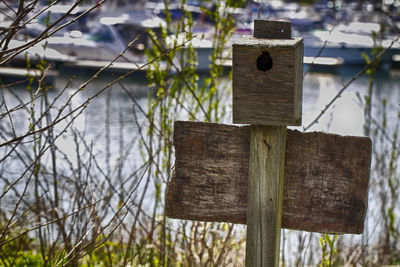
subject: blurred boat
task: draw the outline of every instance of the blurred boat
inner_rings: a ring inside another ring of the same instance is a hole
[[[54,69],[58,64],[74,61],[74,58],[64,54],[54,49],[48,47],[40,43],[31,46],[14,56],[12,52],[3,54],[3,60],[8,60],[5,65],[10,65],[22,67],[26,66],[29,61],[30,65],[34,66],[44,61],[54,65]],[[9,43],[6,51],[22,47],[26,45],[26,41],[21,41],[12,39]],[[10,60],[6,59],[10,56]]]
[[[343,65],[344,61],[342,58],[316,57],[309,57],[305,56],[303,60],[304,66],[304,70],[307,71],[309,70],[313,72],[329,72],[329,73],[337,71]]]
[[[339,24],[331,30],[316,30],[309,32],[297,33],[304,38],[304,56],[309,57],[313,57],[342,58],[345,65],[362,65],[366,63],[364,55],[368,56],[370,59],[374,58],[372,51],[375,48],[379,46],[386,48],[390,46],[395,37],[385,36],[379,39],[380,25],[376,23],[356,22],[352,22],[347,24]],[[400,54],[400,44],[398,41],[393,43],[392,47],[381,57],[380,62],[384,64],[387,64],[391,62],[393,55]],[[377,35],[376,39],[372,35]]]
[[[40,5],[38,8],[39,10],[31,14],[41,13],[37,17],[32,19],[32,21],[25,26],[24,35],[25,33],[29,36],[33,38],[38,36],[44,32],[48,27],[48,25],[54,24],[53,29],[74,20],[76,21],[62,28],[55,32],[52,36],[63,36],[69,32],[74,31],[88,31],[88,22],[95,13],[95,11],[91,11],[88,15],[83,13],[90,7],[81,6],[65,5],[53,5],[49,7],[43,12],[39,13],[42,11]]]
[[[34,78],[33,82],[39,81],[44,82],[48,85],[52,85],[54,82],[54,78],[59,75],[59,72],[54,70],[48,70],[44,71],[36,68],[14,67],[2,66],[0,68],[0,80],[2,85],[9,85],[15,83],[22,84],[20,83],[26,84],[30,82],[30,78]]]
[[[67,33],[63,36],[48,37],[45,41],[48,47],[56,50],[64,54],[72,56],[79,60],[111,61],[118,57],[117,61],[137,63],[142,63],[146,61],[145,52],[145,48],[150,48],[152,44],[147,31],[152,30],[159,37],[161,33],[161,26],[165,26],[165,21],[156,16],[143,11],[130,11],[122,13],[110,13],[104,14],[94,21],[89,32],[83,32],[76,30]],[[129,47],[124,54],[120,55],[127,47]],[[136,39],[130,46],[128,44]]]
[[[396,54],[392,56],[392,58],[391,67],[396,69],[400,69],[400,54]]]
[[[168,47],[171,47],[184,45],[185,48],[188,48],[190,45],[196,51],[197,57],[197,71],[201,72],[210,71],[211,58],[213,49],[213,44],[211,40],[202,36],[196,36],[189,40],[183,32],[177,36],[174,34],[167,37],[166,43]],[[179,62],[181,61],[181,57],[186,55],[178,53],[174,60],[176,66],[180,66]],[[194,63],[193,61],[189,63]],[[190,62],[185,62],[188,63]]]

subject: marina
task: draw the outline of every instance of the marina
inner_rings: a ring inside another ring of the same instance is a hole
[[[281,1],[274,1],[260,6],[250,5],[243,8],[232,8],[228,10],[235,19],[236,30],[223,55],[218,61],[225,67],[229,67],[230,50],[229,46],[232,41],[244,34],[252,34],[252,26],[251,22],[259,13],[262,18],[277,18],[292,21],[293,35],[304,37],[304,60],[306,64],[312,63],[316,66],[315,70],[334,68],[346,65],[363,65],[366,61],[365,55],[371,59],[376,55],[375,49],[388,49],[379,60],[384,65],[397,67],[397,58],[400,54],[400,44],[395,35],[396,25],[384,26],[386,32],[382,32],[382,23],[385,19],[372,14],[370,19],[360,7],[354,6],[353,17],[345,16],[350,10],[344,9],[339,12],[334,13],[328,5],[303,6],[293,3],[283,6]],[[132,69],[147,62],[145,52],[153,46],[147,31],[153,32],[155,38],[161,40],[161,28],[165,27],[165,16],[163,12],[163,4],[149,2],[143,7],[133,5],[126,9],[115,8],[110,10],[102,9],[96,10],[92,14],[83,16],[84,8],[75,9],[69,16],[76,17],[78,24],[71,24],[26,51],[30,60],[38,61],[42,59],[56,66],[60,65],[73,66],[77,68],[100,68],[106,66],[106,62],[116,61],[112,66],[113,70]],[[199,6],[186,5],[185,8],[190,12],[194,21],[193,30],[194,38],[187,43],[183,35],[177,37],[171,32],[165,44],[160,43],[166,49],[178,45],[191,45],[196,49],[198,57],[197,69],[201,72],[208,71],[213,48],[212,35],[212,26],[214,22],[204,14]],[[42,15],[27,26],[26,32],[28,37],[25,41],[22,35],[11,41],[10,48],[22,47],[25,43],[37,37],[39,32],[44,26],[44,16]],[[55,21],[71,6],[63,5],[54,5],[49,11],[51,15],[50,22]],[[173,20],[178,20],[183,14],[180,6],[177,4],[170,7]],[[22,52],[7,64],[9,65],[23,66],[25,56]]]

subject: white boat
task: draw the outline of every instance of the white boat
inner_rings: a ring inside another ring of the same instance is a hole
[[[22,66],[26,66],[28,59],[30,62],[30,64],[34,66],[42,60],[44,60],[50,63],[61,63],[70,62],[74,60],[74,58],[64,54],[54,49],[44,46],[40,42],[24,50],[20,53],[5,63],[9,65]],[[8,49],[14,49],[25,46],[27,41],[23,41],[12,39],[8,45]],[[3,60],[7,60],[8,56],[12,56],[12,53],[8,53],[3,56]]]
[[[79,31],[72,31],[67,33],[61,37],[50,37],[45,40],[48,47],[67,55],[73,56],[78,60],[86,60],[109,61],[113,60],[120,55],[121,52],[125,50],[130,42],[137,38],[133,45],[129,47],[125,53],[118,58],[118,61],[140,63],[145,62],[145,57],[144,52],[146,48],[151,47],[151,41],[146,31],[149,29],[153,30],[156,34],[160,34],[160,26],[164,26],[165,22],[161,19],[155,16],[142,11],[132,11],[124,13],[103,15],[96,21],[88,33],[83,33]]]
[[[54,77],[60,73],[56,69],[58,64],[63,63],[72,62],[74,59],[55,50],[50,48],[44,47],[40,44],[35,44],[24,50],[15,56],[13,52],[7,53],[2,58],[5,62],[0,69],[0,77],[3,82],[10,83],[12,82],[26,80],[28,76],[39,79],[45,78],[47,83],[52,83]],[[9,43],[6,51],[20,48],[25,46],[27,42],[12,39]],[[50,69],[46,69],[45,74],[37,68],[37,64],[41,64],[44,62],[50,65]]]
[[[197,54],[197,71],[202,72],[210,70],[211,58],[213,49],[213,45],[212,41],[207,38],[200,36],[196,36],[189,40],[184,33],[177,36],[173,35],[168,36],[166,42],[168,47],[180,46],[184,45],[187,48],[190,44],[194,48]],[[179,66],[180,57],[180,53],[176,53],[175,64]]]
[[[88,29],[87,26],[88,20],[94,12],[84,15],[83,14],[86,10],[90,8],[89,6],[83,6],[63,5],[52,5],[41,13],[29,23],[25,27],[24,33],[31,37],[36,37],[43,33],[48,27],[48,25],[51,25],[59,21],[56,25],[57,27],[70,21],[75,20],[75,22],[67,26],[60,29],[52,35],[55,36],[62,36],[67,33],[74,30],[84,31]],[[39,7],[39,9],[32,13],[33,14],[41,11]]]
[[[380,32],[380,25],[376,23],[352,22],[353,23],[339,25],[330,30],[316,30],[306,33],[300,33],[298,34],[304,38],[304,56],[309,57],[314,57],[318,55],[321,57],[336,58],[342,58],[345,65],[361,65],[367,63],[363,57],[363,53],[367,54],[371,59],[375,56],[371,54],[373,48],[380,44],[384,49],[390,46],[395,37],[392,38],[387,36],[382,40],[374,40],[373,36],[373,32]],[[384,54],[380,60],[381,63],[385,64],[390,63],[394,54],[400,54],[400,44],[398,41],[393,43],[392,47]]]

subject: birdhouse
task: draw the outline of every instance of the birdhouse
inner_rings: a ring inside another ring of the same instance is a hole
[[[291,37],[291,22],[277,21],[254,20],[254,36],[241,37],[233,43],[233,123],[244,124],[267,125],[289,125],[296,126],[301,125],[302,101],[303,59],[303,40],[299,37]]]

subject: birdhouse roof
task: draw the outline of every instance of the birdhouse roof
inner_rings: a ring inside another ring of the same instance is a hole
[[[243,37],[237,39],[233,42],[233,46],[245,46],[258,47],[256,46],[269,47],[290,48],[294,48],[298,46],[302,41],[303,38],[299,37],[293,37],[289,39],[268,39],[254,38],[253,36],[247,35],[249,36],[241,36]]]

